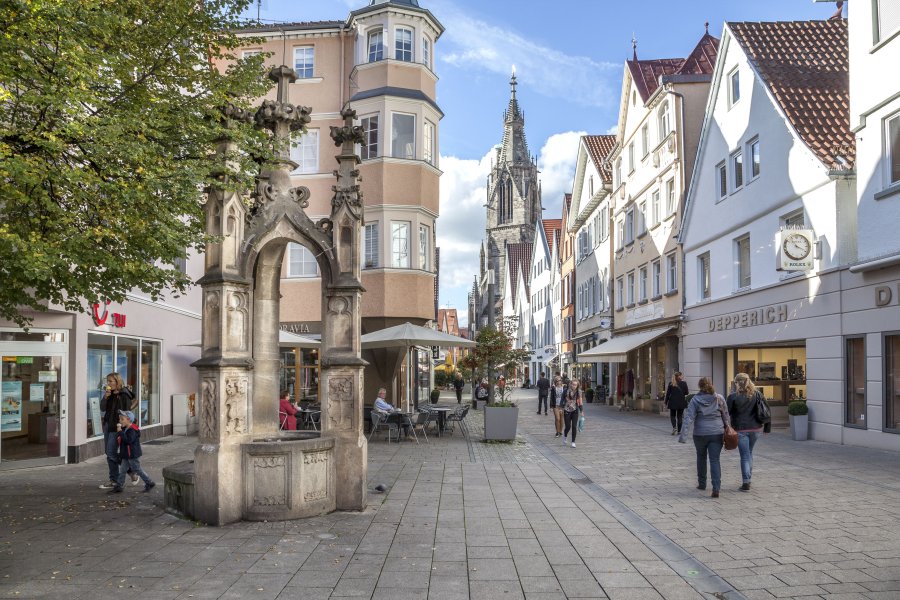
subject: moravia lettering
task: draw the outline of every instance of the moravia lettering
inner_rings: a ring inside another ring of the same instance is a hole
[[[709,320],[708,329],[710,332],[717,331],[777,323],[787,321],[789,318],[788,308],[786,304],[781,304],[752,310],[739,312],[723,316]]]

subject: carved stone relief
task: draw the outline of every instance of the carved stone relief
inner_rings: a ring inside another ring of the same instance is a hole
[[[200,437],[207,440],[216,440],[218,431],[217,384],[215,379],[203,379],[201,386]]]
[[[233,291],[228,294],[227,311],[227,325],[226,323],[227,340],[226,349],[234,351],[247,351],[247,325],[249,322],[248,293],[244,292]]]
[[[315,451],[309,452],[303,454],[303,473],[302,478],[303,500],[306,502],[312,502],[328,498],[328,485],[329,451]]]
[[[350,340],[353,332],[350,309],[350,300],[344,297],[337,296],[329,299],[328,304],[328,310],[330,323],[329,330],[329,335],[333,347],[339,349],[348,349],[352,346]]]
[[[220,325],[219,321],[220,309],[220,296],[218,291],[207,291],[205,297],[205,319],[203,331],[205,339],[204,344],[207,349],[219,349],[219,339]]]
[[[336,430],[343,430],[350,429],[352,425],[353,397],[352,393],[353,385],[353,378],[345,376],[335,376],[328,379],[328,416],[330,428]]]
[[[283,455],[252,456],[252,463],[253,491],[252,502],[254,506],[261,507],[285,506],[288,502],[287,491],[287,457]]]
[[[246,377],[230,377],[225,379],[225,434],[243,434],[247,432],[246,422],[247,402],[248,380]]]

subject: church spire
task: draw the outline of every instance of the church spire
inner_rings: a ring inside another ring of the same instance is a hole
[[[504,113],[504,135],[498,158],[498,164],[503,163],[522,165],[531,162],[524,131],[524,114],[519,105],[517,97],[517,79],[515,67],[513,65],[510,81],[510,97],[507,109]]]
[[[504,120],[507,124],[512,121],[524,121],[524,114],[520,109],[516,95],[518,82],[517,81],[515,65],[513,65],[510,81],[510,98],[508,107],[504,114]]]

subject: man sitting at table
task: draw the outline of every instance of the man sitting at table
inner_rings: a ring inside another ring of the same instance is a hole
[[[396,408],[385,400],[386,392],[386,388],[380,388],[374,404],[373,410],[383,414],[385,422],[394,423],[403,428],[404,434],[408,437],[408,431],[409,425]]]

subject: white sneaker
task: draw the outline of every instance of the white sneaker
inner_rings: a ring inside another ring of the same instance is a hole
[[[562,437],[562,445],[567,445],[567,441],[565,437]]]
[[[115,487],[115,483],[111,481],[99,485],[99,489],[112,489]]]
[[[571,446],[572,448],[576,448],[576,446],[575,442],[572,442]]]
[[[133,474],[129,477],[131,477],[131,483],[133,486],[137,485],[142,482],[141,481],[139,477],[135,474]]]

